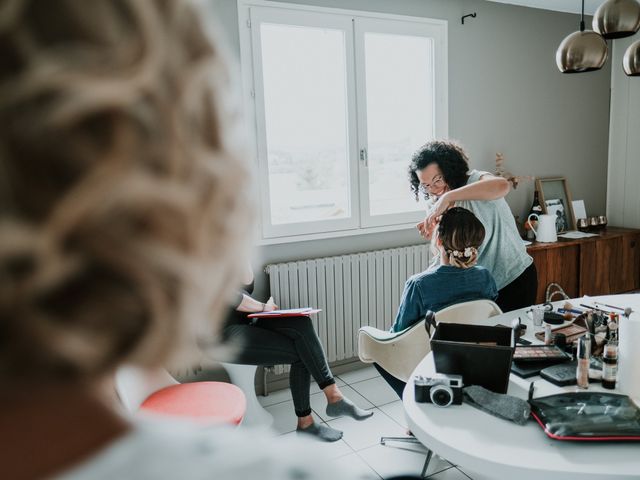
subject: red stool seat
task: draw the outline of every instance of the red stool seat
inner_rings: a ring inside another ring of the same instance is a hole
[[[238,425],[242,420],[246,411],[246,399],[241,389],[234,385],[222,382],[195,382],[168,386],[155,392],[146,399],[140,407],[144,411],[162,414],[187,417],[205,422],[223,422]]]

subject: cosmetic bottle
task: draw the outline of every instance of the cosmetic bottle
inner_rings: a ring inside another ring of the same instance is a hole
[[[577,386],[580,388],[587,389],[589,385],[589,366],[591,346],[591,341],[589,335],[584,335],[578,339],[577,360],[577,367],[576,374]]]
[[[545,345],[550,345],[553,343],[553,339],[552,334],[551,325],[545,322],[544,325],[544,341]]]
[[[603,364],[602,375],[602,387],[608,389],[614,389],[616,384],[618,365],[618,346],[616,342],[611,342],[605,345],[602,360]]]

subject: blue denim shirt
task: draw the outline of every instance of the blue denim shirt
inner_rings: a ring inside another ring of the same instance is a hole
[[[465,269],[449,265],[440,265],[434,269],[430,269],[410,277],[406,282],[401,301],[391,332],[399,332],[409,327],[423,318],[428,310],[436,312],[450,305],[474,300],[483,299],[495,300],[498,295],[495,281],[487,269],[477,266]]]

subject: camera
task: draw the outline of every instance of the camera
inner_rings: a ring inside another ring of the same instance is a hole
[[[437,406],[442,407],[446,407],[450,405],[458,405],[462,404],[462,390],[463,384],[461,375],[454,375],[436,374],[432,377],[417,376],[414,378],[415,392],[415,401],[421,403],[432,403]]]

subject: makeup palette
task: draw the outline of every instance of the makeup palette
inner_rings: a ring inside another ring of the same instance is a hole
[[[554,345],[532,345],[528,346],[516,346],[512,361],[520,363],[523,362],[540,362],[559,363],[565,361],[570,360],[571,356],[556,346]]]

